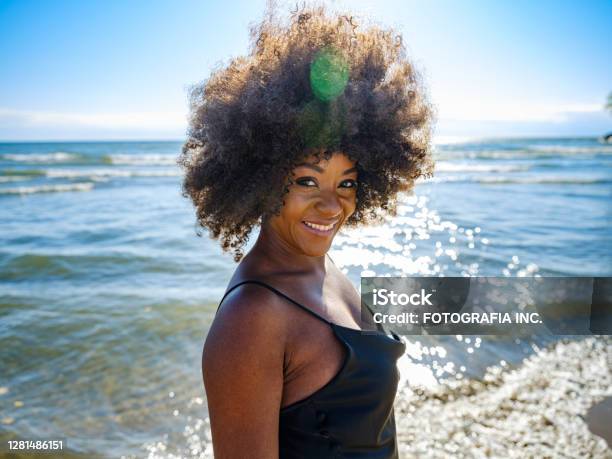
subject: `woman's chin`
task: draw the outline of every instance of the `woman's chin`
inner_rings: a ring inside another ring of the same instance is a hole
[[[307,232],[302,232],[295,234],[295,241],[297,246],[304,255],[312,257],[324,257],[331,247],[335,234],[325,235],[313,234],[309,231]]]

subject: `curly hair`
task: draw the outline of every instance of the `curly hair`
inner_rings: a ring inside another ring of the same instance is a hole
[[[392,30],[373,26],[361,29],[353,16],[329,14],[323,6],[303,6],[284,20],[278,19],[272,10],[260,23],[251,27],[251,47],[248,56],[232,59],[228,65],[213,72],[205,82],[191,89],[189,131],[178,162],[184,168],[183,194],[194,202],[199,226],[209,229],[211,237],[220,239],[224,250],[232,250],[236,261],[241,260],[243,248],[253,227],[262,223],[268,215],[278,214],[291,184],[291,171],[313,153],[318,161],[340,151],[356,162],[358,173],[357,201],[356,210],[346,223],[351,226],[379,221],[386,214],[395,215],[397,192],[411,190],[417,178],[430,175],[433,167],[430,151],[430,129],[432,113],[419,76],[406,56],[401,37]]]

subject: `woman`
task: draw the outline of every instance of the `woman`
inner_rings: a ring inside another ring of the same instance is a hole
[[[192,91],[192,112],[189,137],[180,160],[186,171],[184,191],[196,205],[198,220],[239,262],[206,339],[202,360],[215,458],[323,458],[327,457],[388,458],[398,457],[393,406],[398,380],[396,361],[405,349],[399,338],[375,329],[367,314],[362,321],[359,293],[326,254],[341,227],[380,221],[385,213],[394,215],[396,194],[411,189],[415,179],[429,173],[429,109],[410,63],[406,60],[401,40],[391,31],[373,27],[362,30],[351,16],[332,16],[321,7],[296,10],[286,24],[269,14],[252,32],[252,49],[249,56],[233,60]],[[255,225],[262,227],[253,248],[243,257],[242,249]]]

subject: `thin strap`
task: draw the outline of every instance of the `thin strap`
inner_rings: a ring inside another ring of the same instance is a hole
[[[327,258],[329,259],[334,266],[336,266],[333,260],[329,254],[327,252],[326,254]]]
[[[256,280],[246,280],[238,283],[233,286],[226,291],[218,306],[217,313],[221,305],[221,304],[228,294],[241,285],[249,283],[259,285],[268,289],[292,303],[307,312],[330,325],[333,325],[333,323],[316,313],[310,309],[294,300],[282,292],[271,286],[263,282]]]

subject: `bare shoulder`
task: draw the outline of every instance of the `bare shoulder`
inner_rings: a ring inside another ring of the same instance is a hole
[[[244,284],[232,291],[224,300],[219,308],[208,335],[205,350],[211,351],[209,344],[217,343],[226,346],[236,346],[241,347],[248,344],[251,348],[258,345],[263,346],[265,350],[270,351],[274,348],[282,347],[285,343],[289,321],[286,304],[283,304],[283,299],[269,290],[261,286],[252,284]]]
[[[203,363],[208,359],[209,365],[216,355],[230,366],[235,359],[242,360],[256,356],[260,353],[265,353],[270,358],[275,357],[283,358],[289,323],[286,305],[282,303],[282,298],[265,288],[258,285],[246,284],[235,289],[227,296],[219,308],[207,336],[203,356]],[[249,362],[233,362],[242,365]]]

